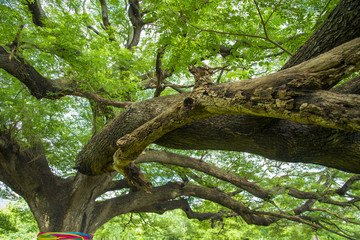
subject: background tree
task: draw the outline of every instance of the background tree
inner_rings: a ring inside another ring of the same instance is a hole
[[[328,231],[349,239],[359,237],[352,226],[359,225],[359,175],[351,174],[360,172],[359,143],[359,79],[356,73],[359,69],[360,5],[357,1],[344,0],[336,5],[337,1],[134,1],[73,1],[32,1],[4,2],[1,6],[1,25],[3,31],[0,37],[1,96],[0,180],[25,199],[34,215],[41,231],[75,231],[92,233],[113,217],[127,213],[150,212],[161,213],[175,209],[182,209],[190,219],[220,221],[224,218],[239,217],[249,224],[264,225],[293,222]],[[299,165],[299,162],[320,164],[337,170],[311,165]],[[247,153],[210,152],[206,150],[228,150]],[[285,163],[274,162],[250,154],[255,154]],[[169,148],[195,150],[184,153]],[[115,175],[114,169],[125,175],[126,179]],[[152,142],[164,147],[149,146]],[[74,172],[73,165],[83,174]],[[141,165],[142,172],[134,163]]]

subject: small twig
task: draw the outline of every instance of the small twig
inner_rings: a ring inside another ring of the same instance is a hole
[[[135,223],[134,224],[132,220],[133,214],[132,212],[130,215],[130,217],[129,221],[125,224],[122,232],[124,232],[127,226],[131,223],[132,223],[137,227]]]
[[[319,16],[320,19],[324,13],[331,2],[333,0],[329,0],[323,9]]]
[[[349,236],[340,233],[336,231],[332,230],[329,228],[328,228],[319,222],[317,220],[317,224],[322,228],[337,235],[341,236],[348,239],[355,240],[355,239]]]
[[[268,18],[265,22],[265,25],[268,23],[271,18],[273,14],[276,10],[277,7],[281,4],[282,0],[280,0],[278,4],[276,5]]]
[[[20,24],[20,27],[12,44],[13,46],[17,47],[19,43],[19,41],[20,35],[24,27],[23,23],[21,26]]]
[[[236,36],[240,36],[254,38],[262,39],[267,41],[271,43],[277,47],[281,49],[285,52],[291,56],[294,55],[291,53],[279,44],[270,39],[266,37],[256,35],[237,33],[225,32],[213,30],[208,29],[204,29],[196,26],[188,22],[185,23],[187,23],[191,26],[197,29],[205,32],[209,32],[214,33],[228,35]]]
[[[348,218],[341,217],[341,216],[335,213],[325,209],[315,208],[313,209],[309,209],[309,211],[319,211],[327,213],[332,215],[347,222],[358,225],[360,225],[360,223],[356,222],[353,221],[348,219]]]
[[[259,211],[252,211],[253,214],[258,215],[265,215],[272,216],[278,218],[284,218],[293,221],[305,224],[313,227],[317,229],[323,228],[320,225],[311,223],[311,222],[306,221],[299,217],[295,216],[290,216],[282,214],[276,213],[267,212]]]

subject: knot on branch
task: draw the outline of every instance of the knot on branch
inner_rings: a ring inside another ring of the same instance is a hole
[[[137,189],[145,191],[146,193],[150,193],[150,190],[152,186],[151,182],[147,179],[145,175],[137,165],[133,162],[130,163],[124,167],[123,172],[123,174],[126,179],[130,185],[136,187]]]
[[[189,66],[189,70],[193,75],[195,80],[194,89],[200,86],[204,86],[211,85],[212,83],[211,77],[214,73],[215,72],[211,69],[207,67],[199,67]]]
[[[134,139],[134,138],[131,134],[128,134],[124,135],[124,136],[117,140],[116,145],[120,148],[124,148],[131,145],[133,143]]]
[[[147,179],[145,175],[140,169],[133,161],[134,158],[128,158],[124,152],[120,148],[114,153],[113,158],[113,163],[111,167],[114,170],[123,175],[130,185],[135,187],[139,190],[142,190],[146,192],[146,193],[150,193],[150,189],[152,186],[151,182]]]
[[[189,110],[191,110],[194,104],[194,99],[190,97],[189,97],[185,99],[183,103],[185,108]]]

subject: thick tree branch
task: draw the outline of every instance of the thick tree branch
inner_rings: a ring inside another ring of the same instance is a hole
[[[129,0],[129,7],[128,14],[131,22],[133,26],[132,27],[132,32],[130,35],[126,48],[130,50],[134,47],[137,46],[140,41],[141,34],[142,28],[145,24],[143,21],[141,12],[140,11],[141,9],[138,0]]]
[[[350,190],[352,185],[356,182],[360,180],[360,175],[356,175],[352,177],[347,181],[345,183],[342,187],[335,191],[335,193],[336,193],[342,196],[346,194],[346,192]]]
[[[360,30],[358,26],[360,25],[360,2],[351,0],[341,0],[321,26],[297,51],[281,69],[285,69],[294,66],[317,56],[353,39],[360,37]],[[349,29],[346,31],[338,31],[339,28],[344,29]]]
[[[26,4],[28,7],[32,15],[32,19],[34,24],[40,27],[46,26],[45,25],[44,21],[47,18],[44,11],[41,6],[39,1],[37,0],[26,0]]]
[[[167,211],[178,209],[180,209],[184,211],[186,215],[189,219],[197,219],[201,221],[210,219],[213,220],[219,220],[223,218],[223,217],[227,217],[238,216],[238,214],[234,213],[230,213],[224,212],[222,211],[217,213],[209,212],[202,213],[200,212],[194,212],[191,208],[187,200],[183,199],[178,199],[180,200],[175,200],[167,201],[150,206],[143,208],[138,209],[132,212],[151,212],[155,213],[162,214]]]
[[[103,25],[104,30],[108,30],[109,32],[109,40],[111,41],[115,41],[114,32],[112,31],[110,22],[108,16],[108,11],[107,7],[106,0],[98,0],[100,1],[102,12],[101,10],[102,15]]]
[[[354,78],[349,80],[346,82],[332,89],[331,90],[331,91],[336,93],[351,94],[360,94],[360,76],[358,76]]]
[[[195,88],[189,97],[169,108],[163,113],[143,125],[131,133],[121,138],[116,142],[119,148],[114,155],[114,163],[108,170],[114,169],[128,177],[126,166],[138,157],[145,147],[167,133],[183,125],[212,116],[223,114],[243,114],[278,118],[314,124],[327,127],[360,132],[360,111],[357,107],[360,103],[360,97],[356,95],[339,95],[329,92],[297,92],[297,89],[310,91],[315,89],[329,88],[348,75],[360,68],[360,38],[359,38],[334,49],[316,58],[294,67],[274,74],[249,81],[243,81],[212,86],[208,82],[204,83],[203,78],[207,79],[207,75],[200,78],[201,82],[199,87]],[[195,75],[195,81],[199,80]]]
[[[67,90],[56,84],[43,76],[34,69],[34,68],[19,57],[11,54],[2,46],[0,46],[0,67],[15,77],[27,86],[30,91],[32,95],[39,99],[43,98],[45,96],[49,96],[50,99],[50,93],[58,93],[52,98],[58,98],[66,94]]]

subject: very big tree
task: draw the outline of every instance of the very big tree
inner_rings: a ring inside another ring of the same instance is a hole
[[[360,79],[357,73],[360,67],[360,2],[348,0],[334,1],[225,1],[221,0],[167,1],[55,1],[4,1],[1,6],[0,63],[1,85],[0,180],[28,202],[41,231],[71,231],[91,233],[115,216],[128,213],[149,212],[161,213],[181,208],[189,218],[220,220],[225,217],[241,217],[246,223],[266,226],[281,221],[288,221],[326,230],[350,239],[358,237],[349,225],[359,226],[359,213],[360,147]],[[194,199],[206,200],[221,205],[226,211],[195,211]],[[109,192],[118,192],[103,200],[98,198]],[[208,150],[225,150],[234,152],[219,153]],[[172,149],[192,150],[186,153]]]

